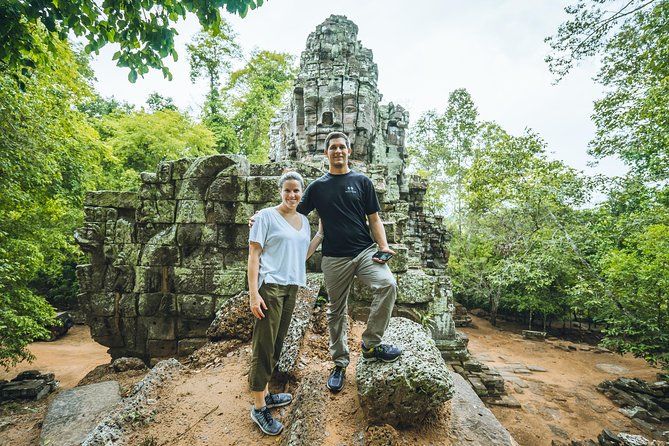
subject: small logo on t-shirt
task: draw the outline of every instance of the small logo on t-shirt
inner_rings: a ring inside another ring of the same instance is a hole
[[[357,194],[357,189],[353,186],[346,186],[345,191],[345,193]]]

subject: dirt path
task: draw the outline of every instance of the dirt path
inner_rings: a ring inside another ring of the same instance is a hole
[[[603,428],[639,433],[608,399],[594,388],[603,380],[623,376],[654,380],[657,370],[638,359],[596,352],[590,346],[562,341],[533,342],[522,339],[516,326],[502,332],[480,318],[473,318],[477,328],[462,329],[470,338],[469,349],[476,358],[500,371],[506,379],[507,391],[521,403],[521,408],[490,407],[496,416],[522,446],[549,446],[552,439],[593,439]],[[262,436],[248,416],[251,396],[246,383],[250,351],[248,344],[221,356],[210,367],[190,370],[162,388],[151,411],[138,417],[129,444],[162,445],[277,445],[277,438]],[[93,342],[86,326],[76,326],[64,337],[55,342],[31,344],[30,349],[38,358],[33,364],[23,364],[0,377],[14,377],[20,370],[33,369],[55,373],[63,388],[72,387],[92,369],[109,361],[105,348]],[[323,387],[327,410],[321,417],[326,446],[359,444],[367,426],[357,395],[355,380],[355,365],[359,356],[359,342],[364,325],[356,322],[351,326],[350,343],[352,361],[347,370],[347,384],[341,393],[332,395]],[[15,403],[0,406],[0,438],[15,446],[27,446],[37,444],[41,422],[51,397],[36,403]],[[331,366],[327,351],[327,335],[322,328],[316,333],[313,326],[307,333],[298,360],[298,374],[317,372],[325,379]],[[446,405],[442,419],[419,429],[399,431],[398,436],[403,445],[449,445],[449,434],[444,421],[448,411]],[[299,375],[297,380],[272,390],[296,392]],[[275,411],[279,419],[286,420],[289,407]]]
[[[595,389],[602,380],[613,380],[621,376],[639,378],[649,381],[655,381],[658,370],[648,365],[644,360],[610,353],[598,353],[591,346],[556,340],[541,342],[524,340],[515,326],[512,331],[502,331],[494,327],[486,320],[472,317],[476,328],[465,328],[461,330],[469,336],[469,350],[476,359],[497,369],[505,377],[507,392],[520,402],[522,407],[518,409],[492,406],[491,410],[522,446],[550,446],[551,440],[584,439],[594,439],[605,427],[617,432],[624,431],[643,435],[618,409],[609,399]],[[528,368],[545,369],[528,373]]]
[[[107,348],[93,341],[88,326],[84,325],[75,325],[63,336],[52,342],[36,342],[29,345],[28,350],[37,358],[31,363],[23,362],[8,371],[0,368],[0,379],[11,380],[19,373],[26,370],[38,370],[44,373],[49,372],[54,373],[62,389],[72,388],[91,370],[97,366],[109,362],[111,358],[106,352]]]

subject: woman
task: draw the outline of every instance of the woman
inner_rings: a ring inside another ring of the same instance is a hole
[[[268,390],[268,383],[279,357],[292,315],[299,286],[306,286],[306,269],[305,262],[314,252],[323,238],[320,228],[310,243],[310,230],[307,218],[297,212],[297,206],[301,199],[304,188],[303,178],[296,172],[287,172],[280,177],[279,184],[282,203],[277,206],[264,209],[257,214],[249,235],[248,277],[250,309],[256,319],[252,339],[252,356],[249,383],[254,396],[254,405],[251,409],[251,417],[265,434],[278,435],[284,426],[270,415],[269,409],[289,404],[293,397],[287,393],[272,394]]]

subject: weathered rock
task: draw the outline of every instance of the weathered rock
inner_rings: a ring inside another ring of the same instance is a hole
[[[507,431],[459,374],[452,375],[454,395],[449,403],[450,407],[449,429],[452,446],[519,446]]]
[[[281,446],[321,445],[324,437],[323,421],[323,417],[326,412],[326,402],[323,390],[323,382],[327,379],[324,375],[318,372],[311,372],[302,379],[294,397],[294,401],[288,419],[284,423],[287,427],[281,438]]]
[[[133,358],[123,357],[114,360],[111,364],[112,369],[116,372],[122,372],[130,370],[143,370],[147,368],[145,363],[139,358]]]
[[[295,366],[298,355],[304,334],[309,324],[320,286],[320,283],[312,281],[307,288],[300,288],[296,299],[296,303],[289,328],[283,346],[279,361],[276,365],[276,370],[281,373],[290,374]]]
[[[359,360],[356,369],[359,399],[367,417],[372,423],[387,423],[393,425],[417,425],[434,414],[453,395],[452,380],[445,364],[433,341],[425,330],[418,324],[403,318],[391,318],[390,324],[384,335],[382,342],[402,348],[404,353],[394,363],[387,363]]]
[[[104,416],[117,404],[121,401],[119,385],[117,381],[107,381],[99,383],[78,387],[64,391],[57,395],[49,407],[48,411],[43,423],[40,439],[40,444],[52,444],[62,446],[77,446],[81,444],[100,419]]]
[[[13,379],[9,382],[5,381],[0,382],[0,401],[21,399],[28,400],[39,400],[45,397],[57,388],[59,384],[55,379],[54,373],[42,373],[37,370],[28,370],[20,373]]]
[[[230,339],[239,339],[245,341],[251,340],[254,324],[254,318],[248,307],[248,302],[249,296],[247,291],[244,291],[226,301],[219,310],[210,326],[207,330],[207,335],[211,340]]]
[[[142,380],[133,387],[131,394],[120,403],[115,409],[110,412],[88,433],[83,442],[75,443],[84,446],[107,446],[115,444],[123,444],[122,438],[128,424],[139,417],[150,417],[152,411],[150,401],[155,395],[156,391],[170,379],[174,377],[184,367],[176,359],[172,358],[158,362]]]
[[[365,446],[398,446],[402,444],[398,433],[392,426],[386,424],[381,426],[369,426],[364,433],[364,442]]]

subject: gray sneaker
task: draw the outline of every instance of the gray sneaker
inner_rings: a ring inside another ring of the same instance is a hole
[[[280,393],[276,394],[268,393],[265,397],[266,408],[272,408],[279,407],[287,405],[291,403],[293,399],[292,395],[289,393]]]
[[[277,420],[273,419],[272,415],[271,415],[267,406],[266,406],[257,411],[254,407],[251,407],[250,415],[252,420],[259,426],[263,433],[270,435],[278,435],[283,429],[283,424]]]

